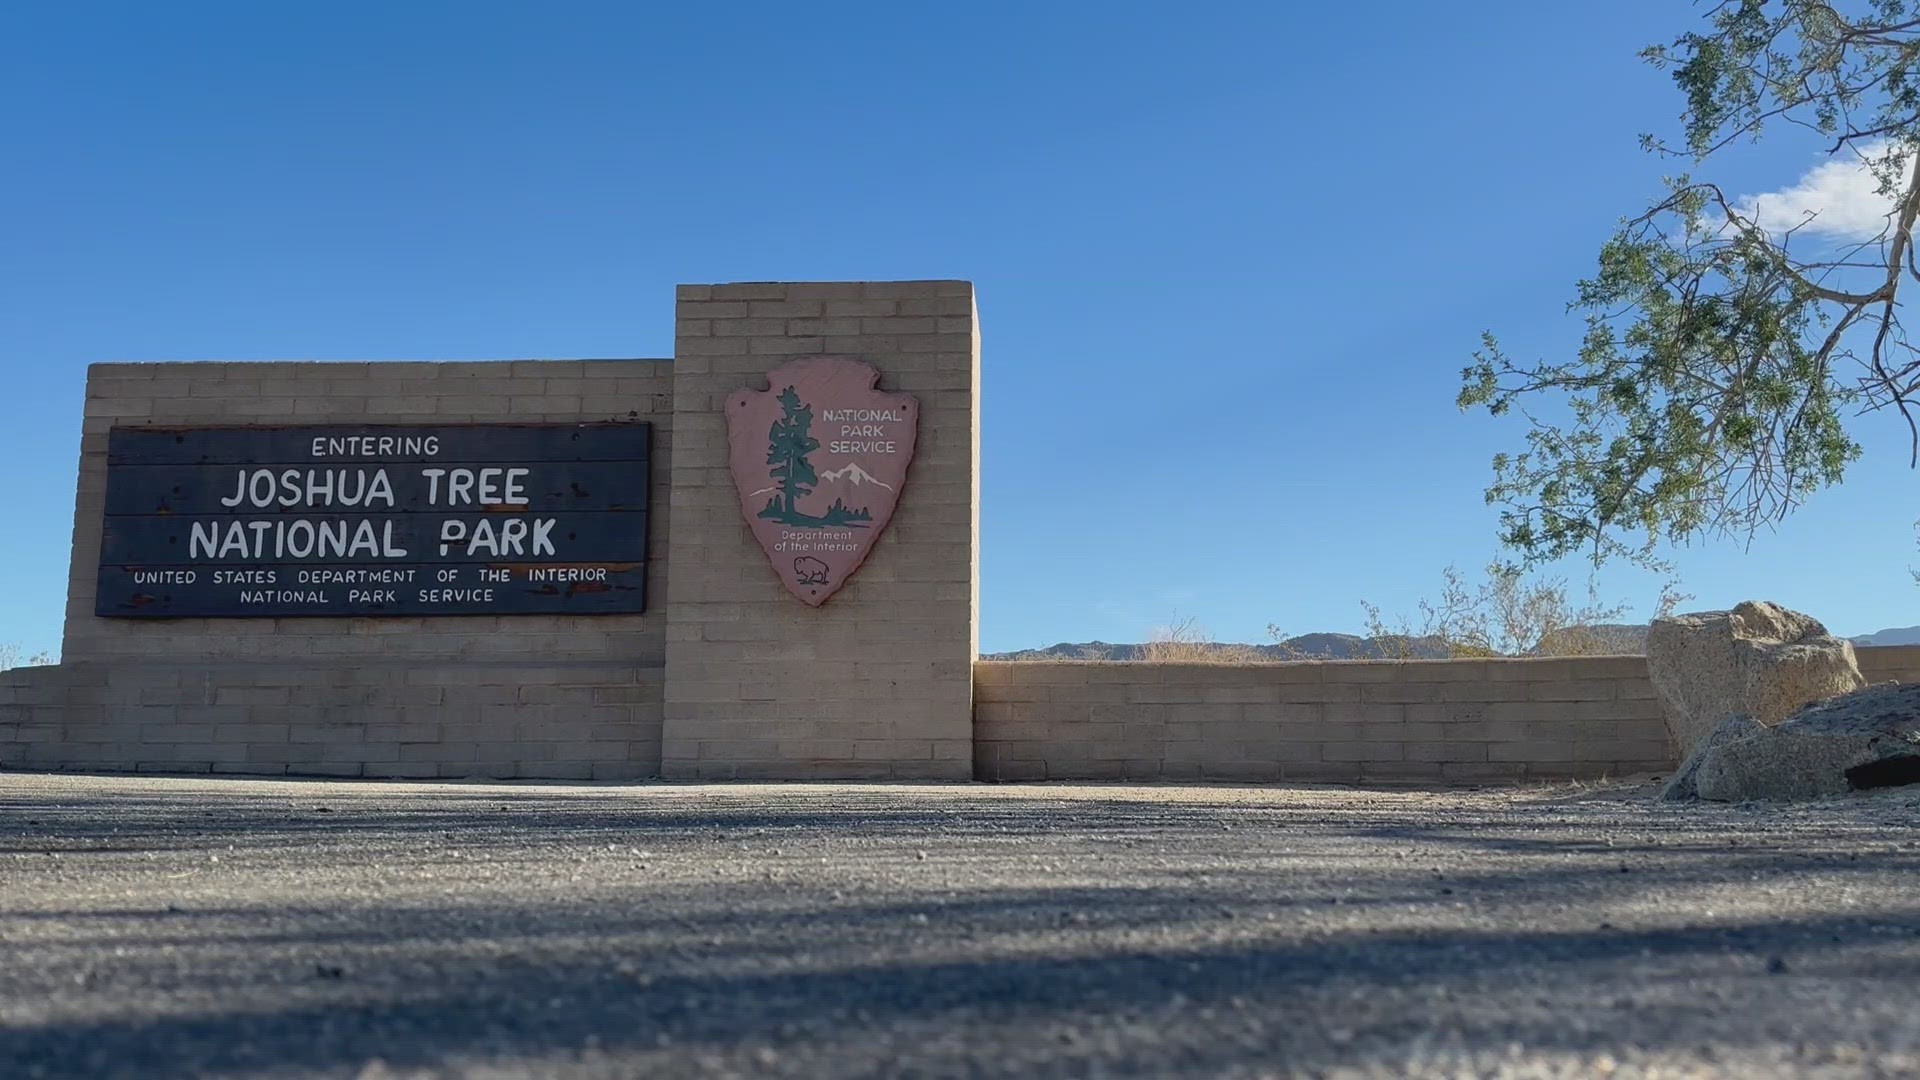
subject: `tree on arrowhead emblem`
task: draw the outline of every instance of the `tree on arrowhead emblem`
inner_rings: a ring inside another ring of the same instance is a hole
[[[789,386],[777,397],[784,413],[770,428],[767,462],[771,477],[778,482],[779,490],[759,513],[759,517],[795,526],[812,527],[842,526],[861,527],[872,518],[868,508],[850,509],[838,498],[823,516],[805,514],[799,507],[800,501],[812,493],[820,478],[808,455],[821,446],[811,433],[813,409],[802,401],[793,386]]]

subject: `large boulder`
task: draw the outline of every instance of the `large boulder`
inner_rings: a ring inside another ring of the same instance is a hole
[[[1737,717],[1718,728],[1669,784],[1668,798],[1696,797],[1718,801],[1822,799],[1864,789],[1920,783],[1920,684],[1887,684],[1811,705],[1771,729]]]
[[[1722,720],[1683,762],[1662,789],[1661,796],[1665,800],[1682,801],[1700,798],[1697,786],[1698,775],[1702,764],[1712,751],[1730,743],[1768,732],[1769,728],[1744,715],[1733,715]]]
[[[1771,603],[1747,601],[1728,611],[1699,612],[1656,619],[1650,626],[1647,642],[1648,668],[1677,754],[1684,758],[1692,754],[1727,716],[1742,715],[1771,728],[1805,705],[1863,688],[1866,684],[1859,671],[1851,642],[1829,634],[1818,620]]]

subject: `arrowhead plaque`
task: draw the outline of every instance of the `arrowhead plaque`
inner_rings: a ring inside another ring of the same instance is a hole
[[[726,400],[731,467],[745,519],[787,589],[806,604],[818,606],[839,590],[862,564],[895,512],[915,446],[919,404],[910,395],[877,391],[879,371],[862,361],[833,357],[809,357],[784,364],[770,372],[767,391],[740,390]]]

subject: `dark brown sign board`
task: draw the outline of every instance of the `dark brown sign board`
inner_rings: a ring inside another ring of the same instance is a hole
[[[196,428],[115,427],[111,432],[96,614],[117,617],[243,617],[636,613],[644,611],[650,426],[645,423],[404,426],[368,425]]]

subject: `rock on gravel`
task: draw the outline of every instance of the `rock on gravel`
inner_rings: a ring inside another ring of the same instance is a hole
[[[1682,768],[1674,783],[1688,776],[1698,797],[1716,801],[1820,799],[1870,789],[1920,783],[1920,685],[1891,685],[1873,688],[1808,706],[1775,729],[1729,721]]]
[[[1766,733],[1769,729],[1751,718],[1743,715],[1733,715],[1722,720],[1681,764],[1662,789],[1661,796],[1668,801],[1684,801],[1700,798],[1697,783],[1701,765],[1711,752],[1730,743]]]
[[[1729,715],[1745,715],[1768,727],[1780,723],[1804,705],[1865,687],[1850,641],[1830,635],[1817,619],[1767,602],[1746,601],[1727,611],[1696,612],[1657,619],[1650,626],[1647,647],[1649,672],[1679,758],[1686,758]]]

